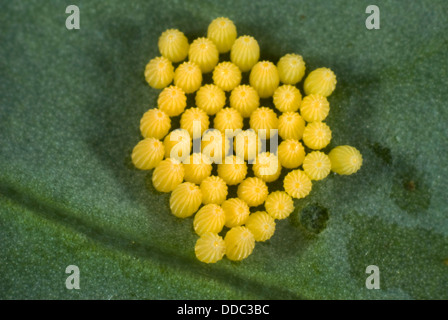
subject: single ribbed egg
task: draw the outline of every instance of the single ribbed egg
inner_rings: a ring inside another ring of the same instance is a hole
[[[277,65],[280,81],[285,84],[289,84],[294,85],[302,80],[303,76],[304,76],[306,67],[303,59],[301,55],[295,54],[286,54],[285,56],[281,57]]]
[[[185,93],[182,89],[172,85],[168,87],[163,89],[158,98],[158,108],[169,116],[171,117],[180,115],[184,111],[187,104],[187,99]]]
[[[242,116],[246,118],[250,116],[252,112],[256,110],[260,105],[258,93],[255,89],[248,85],[240,85],[232,90],[230,97],[230,106],[240,112]]]
[[[170,130],[171,126],[171,121],[168,115],[162,111],[156,108],[149,110],[145,112],[140,121],[140,130],[143,137],[148,138],[153,137],[160,140],[164,138]]]
[[[274,235],[275,229],[276,224],[274,219],[266,212],[262,211],[258,211],[250,215],[245,224],[245,225],[251,232],[253,234],[256,241],[263,242],[268,240]]]
[[[307,154],[303,162],[303,170],[308,176],[311,180],[321,180],[328,176],[330,172],[331,168],[331,164],[330,159],[325,153],[318,151],[314,151]]]
[[[240,69],[234,64],[230,62],[226,61],[218,64],[215,68],[213,72],[213,80],[215,85],[216,85],[225,91],[231,91],[240,84],[242,77]]]
[[[325,97],[329,96],[334,91],[337,82],[336,77],[332,70],[328,68],[319,68],[312,71],[307,77],[304,82],[304,90],[306,95],[316,94],[321,95]]]
[[[235,109],[231,108],[224,108],[219,111],[216,115],[214,119],[214,128],[224,133],[226,129],[234,130],[243,129],[243,118],[239,112]]]
[[[189,49],[189,45],[187,37],[180,31],[176,29],[168,29],[162,33],[158,40],[158,45],[160,53],[169,60],[173,62],[179,62],[183,60],[187,57]]]
[[[221,206],[225,213],[226,219],[225,226],[229,228],[242,225],[244,224],[249,216],[250,212],[249,207],[246,202],[238,198],[231,198],[224,201]]]
[[[224,239],[226,246],[226,255],[229,260],[236,261],[240,261],[248,257],[252,253],[255,246],[255,240],[254,235],[250,232],[248,228],[243,226],[239,226],[233,228],[228,231]]]
[[[330,143],[332,135],[331,131],[328,125],[323,122],[311,122],[313,123],[308,123],[304,130],[303,135],[303,141],[306,146],[312,149],[318,150],[326,147]]]
[[[237,193],[238,197],[247,203],[251,207],[255,207],[260,205],[264,203],[268,194],[268,188],[265,182],[259,178],[255,177],[250,177],[241,182],[238,187]]]
[[[229,185],[237,185],[245,179],[247,172],[247,166],[243,159],[237,157],[233,155],[230,155],[225,158],[222,164],[218,164],[218,175]]]
[[[225,92],[217,86],[212,84],[208,84],[201,87],[197,92],[195,98],[196,106],[201,109],[205,111],[209,115],[214,115],[224,107],[226,100]]]
[[[177,67],[174,73],[174,84],[178,87],[182,89],[186,93],[192,93],[196,91],[201,87],[202,81],[202,73],[200,67],[195,63],[191,61],[186,61],[188,62],[184,62]]]
[[[189,158],[185,160],[183,164],[184,166],[184,180],[188,182],[193,182],[191,183],[199,184],[207,177],[211,175],[212,167],[210,159],[206,156],[201,153],[193,153]]]
[[[147,138],[140,141],[134,148],[131,155],[132,161],[135,167],[141,170],[148,170],[152,169],[160,163],[163,159],[165,151],[163,143],[159,140],[155,138]]]
[[[246,36],[241,36],[236,39],[231,49],[230,57],[232,62],[240,68],[242,72],[246,72],[250,70],[258,61],[260,56],[260,48],[258,42],[253,37],[245,35]]]
[[[221,53],[225,53],[229,51],[232,47],[236,39],[237,35],[237,30],[235,24],[229,19],[225,17],[220,17],[213,20],[208,27],[207,33],[207,37],[214,42],[220,54]]]
[[[258,91],[260,98],[267,98],[272,96],[279,85],[279,76],[277,68],[272,62],[266,61],[260,61],[254,65],[251,71],[249,79],[250,85]]]
[[[185,218],[190,216],[194,214],[199,208],[202,202],[202,194],[200,188],[196,185],[189,182],[185,182],[180,184],[175,188],[171,194],[170,199],[170,208],[173,215],[180,218]]]
[[[291,169],[299,167],[303,163],[305,156],[305,150],[302,144],[298,140],[290,139],[282,141],[278,147],[278,158],[282,166],[286,168]]]
[[[152,178],[152,182],[155,189],[160,192],[168,192],[172,191],[183,181],[184,173],[184,169],[182,163],[175,159],[167,158],[169,159],[162,160],[155,168],[153,172]]]
[[[261,139],[268,139],[277,132],[278,128],[278,119],[276,113],[270,108],[264,107],[260,107],[251,113],[249,124],[251,129],[255,130],[255,131]]]
[[[361,168],[363,160],[360,152],[355,148],[351,146],[344,145],[336,147],[330,151],[329,155],[328,155],[331,162],[331,170],[341,175],[348,175],[352,174],[356,172]]]
[[[198,260],[205,263],[215,263],[223,258],[225,254],[226,250],[226,245],[224,239],[216,233],[209,232],[202,235],[197,241],[195,247],[195,254]]]
[[[298,112],[287,112],[282,114],[279,118],[278,125],[278,132],[279,136],[283,139],[293,139],[298,140],[302,139],[303,134],[305,127],[305,122]]]
[[[310,192],[312,188],[312,183],[309,177],[300,169],[297,169],[292,171],[287,174],[284,180],[284,188],[287,193],[291,196],[295,198],[300,199],[306,197]]]
[[[324,96],[312,94],[303,98],[300,111],[302,116],[305,121],[310,122],[320,122],[324,120],[328,115],[330,108],[329,102]]]
[[[288,217],[294,210],[294,203],[291,197],[286,192],[282,191],[275,191],[270,193],[267,198],[265,202],[265,208],[267,212],[272,218],[280,220]]]
[[[224,210],[219,205],[215,204],[208,204],[199,209],[194,218],[193,224],[195,232],[200,236],[208,232],[219,233],[223,228],[226,220],[226,216]]]
[[[213,41],[209,39],[204,37],[200,37],[193,41],[190,46],[189,51],[189,60],[196,63],[200,68],[203,73],[207,73],[212,71],[217,64],[219,60],[219,53],[217,48]]]
[[[217,176],[210,176],[201,181],[200,188],[202,192],[203,198],[202,200],[203,204],[220,204],[225,201],[228,193],[228,188],[226,183],[221,177]]]
[[[188,108],[182,115],[180,121],[180,127],[188,132],[193,139],[201,138],[202,134],[209,128],[209,118],[205,111],[201,109],[197,108]]]
[[[172,64],[169,60],[164,57],[157,57],[149,61],[145,68],[144,75],[147,82],[150,86],[156,89],[161,89],[167,86],[172,82],[174,75],[174,69]]]
[[[293,112],[297,111],[300,107],[302,100],[302,96],[299,90],[295,86],[291,85],[282,85],[277,88],[274,93],[273,97],[273,101],[275,106],[279,111],[283,113],[288,112]]]

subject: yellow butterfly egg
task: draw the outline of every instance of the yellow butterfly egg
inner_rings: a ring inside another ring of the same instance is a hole
[[[321,180],[328,176],[330,172],[331,168],[331,164],[330,159],[325,153],[318,151],[314,151],[307,154],[303,162],[303,170],[308,176],[311,180]]]
[[[298,140],[302,139],[303,134],[305,127],[305,122],[298,112],[287,112],[282,114],[279,118],[278,127],[278,132],[279,136],[283,139],[293,139]]]
[[[255,240],[254,235],[250,232],[248,228],[243,226],[239,226],[233,228],[228,231],[224,239],[226,247],[226,255],[229,260],[236,261],[240,261],[248,257],[252,253],[255,246]]]
[[[265,202],[265,208],[267,212],[272,218],[280,220],[288,217],[294,210],[294,203],[291,197],[286,192],[282,191],[275,191],[270,193],[267,198]]]
[[[237,157],[243,158],[250,161],[254,160],[258,154],[262,149],[262,142],[254,130],[249,129],[247,130],[242,130],[236,133],[234,143],[234,149]]]
[[[198,260],[205,263],[215,263],[223,258],[226,251],[226,246],[225,242],[222,237],[215,233],[209,232],[202,235],[197,241],[195,247],[195,254]]]
[[[172,82],[174,75],[174,68],[171,62],[167,59],[163,57],[157,57],[149,61],[145,68],[144,75],[147,82],[150,86],[156,89],[161,89],[167,86]]]
[[[277,65],[280,81],[285,84],[289,84],[293,85],[301,81],[305,73],[306,65],[301,55],[295,54],[286,54],[285,56],[281,57]]]
[[[253,37],[245,35],[246,36],[241,36],[236,39],[231,49],[230,57],[232,62],[238,66],[242,72],[246,72],[250,70],[258,61],[260,56],[260,48],[258,42]]]
[[[167,158],[169,159],[162,160],[155,168],[152,175],[152,182],[155,189],[160,192],[168,192],[172,191],[183,181],[184,173],[184,169],[182,163],[175,159]]]
[[[221,206],[225,213],[226,219],[225,226],[229,228],[242,225],[245,223],[250,214],[249,207],[244,201],[238,198],[231,198],[224,201]]]
[[[265,182],[259,178],[255,177],[250,177],[241,182],[238,187],[237,193],[238,197],[247,203],[249,207],[254,207],[263,204],[267,197],[268,193],[268,188]]]
[[[158,108],[169,116],[171,117],[180,115],[184,110],[187,104],[187,99],[185,93],[182,89],[172,85],[162,90],[158,98]]]
[[[189,60],[196,63],[200,68],[203,73],[207,73],[212,71],[217,64],[219,60],[219,53],[217,48],[213,41],[209,39],[204,37],[200,37],[192,42],[189,49]]]
[[[223,228],[226,220],[226,216],[224,210],[219,205],[215,204],[207,204],[200,209],[196,214],[194,218],[193,224],[195,232],[200,236],[208,232],[219,233]]]
[[[199,184],[206,178],[211,175],[212,167],[210,159],[206,156],[201,153],[194,153],[189,157],[188,161],[184,160],[184,180],[192,183]]]
[[[242,77],[240,69],[234,64],[230,62],[226,61],[218,64],[215,68],[213,72],[213,80],[215,85],[216,85],[225,91],[230,91],[240,84]]]
[[[207,130],[209,126],[209,118],[205,111],[201,109],[197,108],[188,108],[182,115],[180,121],[180,127],[188,132],[193,139],[196,139],[201,137],[205,130]]]
[[[307,96],[303,99],[300,111],[302,116],[305,121],[310,122],[320,122],[324,120],[328,115],[330,108],[329,102],[326,97],[320,95],[312,94]]]
[[[225,17],[220,17],[213,20],[208,27],[207,33],[207,37],[214,42],[220,54],[221,53],[229,52],[236,39],[237,35],[237,30],[235,24],[229,19]]]
[[[203,110],[209,115],[214,115],[224,107],[226,100],[225,92],[217,86],[212,84],[208,84],[203,86],[197,91],[195,99],[196,106]]]
[[[166,136],[164,140],[165,154],[165,158],[172,158],[177,160],[181,162],[190,155],[192,144],[192,140],[187,130],[181,129],[175,129]]]
[[[279,85],[279,76],[277,68],[272,62],[266,61],[260,61],[254,65],[251,71],[249,79],[250,85],[258,91],[260,98],[267,98],[272,96]]]
[[[331,162],[331,169],[332,171],[341,175],[348,175],[352,174],[356,172],[361,168],[363,160],[361,153],[356,148],[346,145],[336,147],[330,151],[329,155],[328,155]]]
[[[224,108],[219,111],[216,115],[214,119],[214,128],[224,133],[226,129],[234,130],[243,129],[243,118],[239,112],[235,109],[231,108]]]
[[[171,121],[168,115],[162,111],[158,109],[154,108],[149,110],[145,112],[140,121],[140,130],[143,137],[148,138],[153,137],[160,140],[164,138],[170,130],[171,126]]]
[[[259,212],[252,213],[247,220],[245,225],[249,230],[254,235],[255,241],[262,242],[268,240],[274,235],[275,229],[276,224],[274,219],[270,215],[263,211],[257,211]]]
[[[273,97],[273,101],[275,106],[279,111],[283,112],[293,112],[297,111],[300,107],[302,100],[302,96],[299,90],[295,86],[291,85],[282,85],[277,88],[274,93]]]
[[[237,157],[233,155],[230,155],[225,158],[222,164],[218,164],[218,175],[229,185],[236,185],[243,181],[247,174],[247,166],[243,159]]]
[[[296,168],[300,166],[303,162],[305,158],[305,150],[302,144],[298,140],[290,139],[282,141],[278,148],[278,157],[280,162],[283,167],[290,169]]]
[[[276,113],[272,109],[265,107],[260,107],[251,113],[249,124],[251,129],[255,130],[255,131],[261,139],[270,139],[271,135],[274,135],[276,131],[271,132],[271,130],[278,130],[278,119]]]
[[[159,38],[158,43],[159,50],[162,55],[168,59],[173,62],[179,62],[183,60],[187,57],[189,49],[189,45],[187,37],[180,31],[176,29],[169,29],[164,31]]]
[[[149,170],[155,168],[163,159],[165,151],[163,143],[159,140],[155,138],[147,138],[140,141],[134,148],[131,155],[132,161],[135,167],[141,170]]]
[[[281,173],[281,165],[278,158],[275,154],[268,152],[263,152],[258,155],[255,162],[252,167],[255,176],[261,179],[266,182],[272,182],[278,179]]]
[[[232,90],[230,97],[230,106],[240,112],[242,116],[246,118],[250,116],[252,112],[256,110],[260,105],[258,93],[255,89],[248,85],[240,85]]]
[[[223,179],[218,176],[210,176],[201,181],[200,188],[202,192],[203,198],[202,200],[203,204],[216,204],[220,205],[225,201],[228,193],[228,189],[227,185]]]
[[[202,73],[200,67],[195,63],[191,61],[186,61],[188,62],[184,62],[177,67],[174,73],[174,84],[178,87],[184,90],[185,93],[192,93],[196,91],[201,87],[202,81]]]
[[[170,208],[173,215],[180,218],[185,218],[189,217],[195,213],[199,208],[202,202],[202,194],[200,188],[194,184],[189,182],[183,182],[176,187],[171,194],[170,199]]]
[[[306,95],[317,94],[322,96],[327,97],[334,91],[337,82],[336,77],[332,70],[328,68],[319,68],[312,71],[307,77],[304,82],[304,90]]]
[[[309,177],[300,169],[297,169],[292,171],[287,174],[284,180],[284,188],[287,193],[291,196],[295,198],[300,199],[306,197],[310,192],[312,188],[312,183]]]
[[[311,148],[316,150],[324,148],[330,143],[332,136],[331,130],[328,125],[323,122],[311,122],[313,123],[308,123],[304,130],[303,135],[303,141],[307,147]]]

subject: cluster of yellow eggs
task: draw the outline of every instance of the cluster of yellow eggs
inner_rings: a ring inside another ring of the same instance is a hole
[[[144,76],[151,88],[162,89],[157,102],[158,107],[148,110],[141,119],[140,130],[144,138],[133,149],[132,160],[137,169],[152,170],[152,183],[159,192],[170,192],[170,210],[176,217],[183,218],[194,216],[193,227],[199,238],[195,247],[196,258],[205,263],[215,263],[225,256],[232,261],[242,260],[251,254],[257,241],[266,241],[274,235],[276,220],[287,218],[294,210],[293,198],[302,199],[310,193],[313,180],[323,180],[331,171],[345,176],[358,171],[362,163],[362,156],[355,147],[339,145],[326,154],[320,150],[329,145],[332,131],[324,121],[331,107],[327,98],[336,88],[336,76],[329,68],[319,68],[309,73],[303,82],[304,98],[296,86],[305,76],[305,62],[299,54],[286,54],[275,64],[269,61],[260,61],[260,46],[254,38],[246,35],[237,37],[236,26],[227,18],[221,17],[212,21],[208,28],[207,37],[196,38],[191,44],[181,31],[174,29],[165,30],[159,38],[158,45],[161,56],[153,59],[146,65]],[[283,169],[289,170],[283,181],[284,191],[269,192],[267,184],[278,179]],[[263,150],[262,142],[279,136],[282,140],[275,153]],[[271,98],[277,111],[260,105],[260,98]],[[180,127],[171,131],[171,117],[180,116]],[[187,94],[195,93],[195,106],[187,109]],[[193,137],[200,137],[201,149],[192,153]],[[228,199],[228,186],[237,186],[237,197]],[[213,84],[203,84],[203,74],[212,72]],[[230,52],[230,61],[219,62],[220,54]],[[249,84],[241,84],[243,72],[249,72]],[[251,213],[251,209],[264,205],[264,210]],[[244,128],[244,118],[249,118],[250,128]],[[252,165],[253,177],[248,177],[248,165]],[[213,165],[217,165],[217,175],[212,175]],[[210,117],[214,119],[210,129]]]

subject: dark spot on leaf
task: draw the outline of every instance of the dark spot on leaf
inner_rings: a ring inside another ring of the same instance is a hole
[[[329,217],[329,213],[327,209],[317,204],[309,204],[302,209],[298,208],[298,210],[293,213],[290,220],[294,226],[302,228],[311,235],[315,235],[320,233],[326,228]]]
[[[417,213],[428,210],[431,198],[431,194],[422,174],[417,168],[402,161],[400,161],[396,166],[396,173],[393,179],[393,183],[390,196],[399,207],[409,213]]]
[[[300,17],[300,20],[305,20],[306,18],[306,16],[304,15],[300,15],[299,19]]]
[[[374,143],[369,145],[369,146],[375,154],[378,157],[386,163],[386,164],[391,165],[392,163],[392,159],[391,150],[387,147],[385,147],[376,142]]]
[[[411,181],[406,182],[404,185],[405,188],[410,191],[414,191],[416,188],[415,182],[411,180]]]

